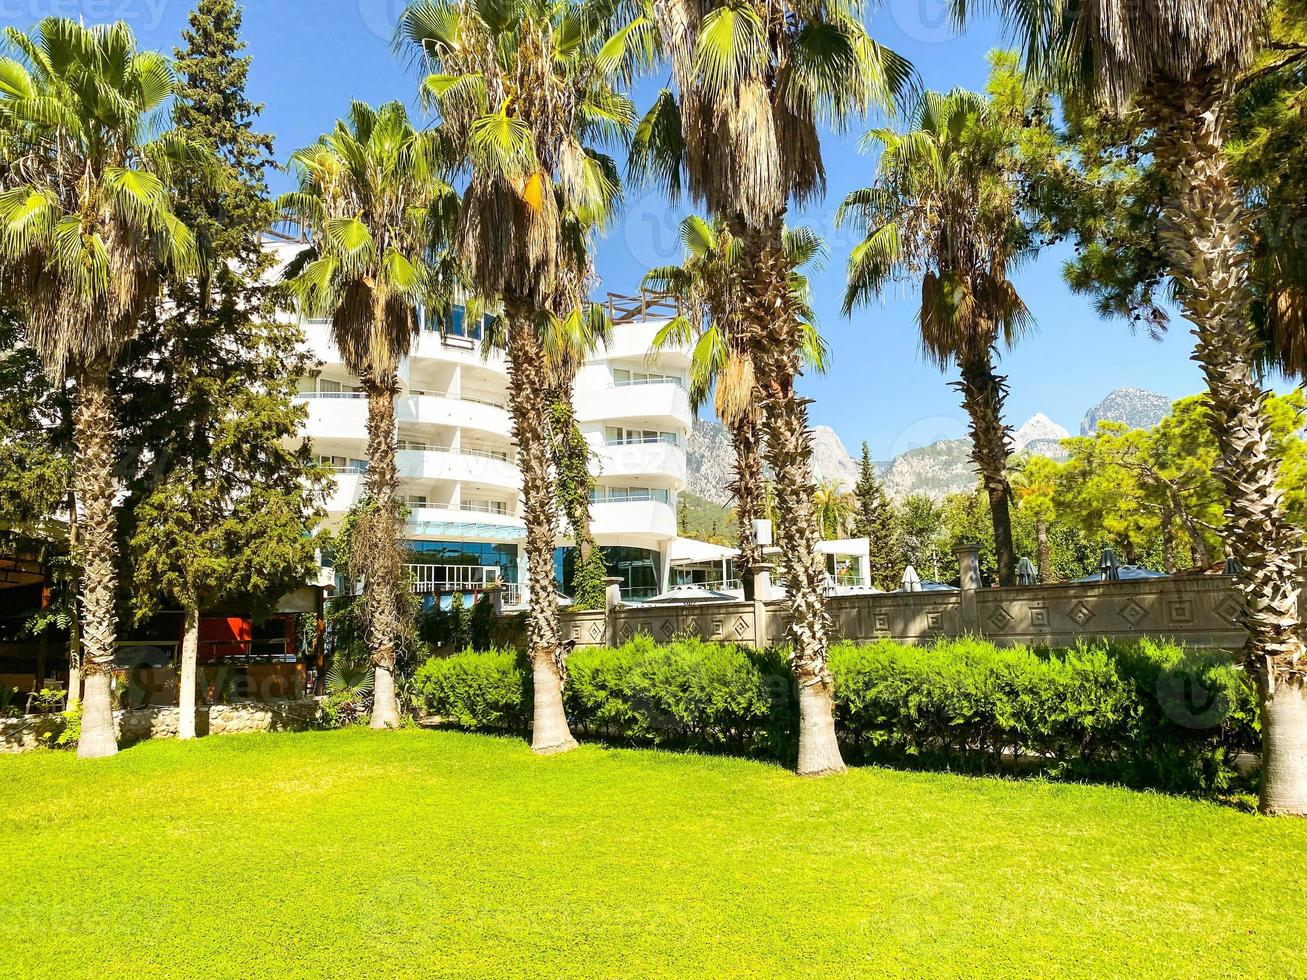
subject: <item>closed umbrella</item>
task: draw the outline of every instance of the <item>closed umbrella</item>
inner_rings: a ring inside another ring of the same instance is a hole
[[[903,575],[901,584],[903,592],[918,592],[923,591],[922,587],[922,583],[919,575],[913,566],[910,565],[906,567]]]
[[[1031,560],[1027,556],[1020,559],[1017,572],[1017,584],[1025,586],[1031,586],[1037,583],[1037,576],[1035,568]]]
[[[1103,549],[1100,561],[1100,581],[1120,581],[1120,566],[1112,548],[1108,547]]]

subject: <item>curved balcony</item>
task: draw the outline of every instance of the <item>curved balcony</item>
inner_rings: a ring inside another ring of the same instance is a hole
[[[651,500],[624,502],[595,502],[591,504],[592,532],[597,536],[620,536],[625,537],[640,536],[661,539],[669,539],[677,537],[677,524],[675,509],[669,504]]]
[[[399,396],[396,400],[396,417],[398,421],[409,421],[456,427],[501,435],[510,431],[509,416],[505,406],[468,396],[425,394]]]
[[[595,448],[597,474],[606,477],[630,476],[635,477],[659,477],[670,481],[678,491],[686,485],[687,473],[685,452],[677,446],[664,442],[634,442],[619,444],[606,444]]]
[[[610,339],[603,349],[603,359],[645,361],[649,358],[654,339],[667,323],[667,316],[654,319],[623,323],[615,325]],[[688,368],[690,364],[690,351],[687,347],[666,349],[653,354],[654,363],[677,368]]]
[[[521,474],[513,463],[491,454],[470,450],[440,449],[410,450],[399,450],[396,458],[399,477],[403,479],[431,479],[467,482],[517,491],[521,485]]]
[[[671,429],[686,429],[691,425],[692,417],[688,393],[674,382],[655,382],[643,384],[614,385],[577,391],[575,395],[577,417],[580,422],[633,420],[647,426]]]
[[[351,471],[335,472],[335,486],[327,501],[327,510],[331,513],[344,513],[364,496],[365,477],[362,473]]]
[[[367,400],[365,395],[356,392],[303,393],[296,398],[308,405],[308,416],[305,426],[305,434],[314,439],[349,439],[362,438],[366,435],[367,412]]]
[[[469,367],[485,368],[507,378],[507,362],[502,352],[492,351],[488,358],[483,358],[479,342],[456,337],[442,335],[436,332],[423,330],[417,339],[410,354],[410,359],[419,359],[458,364]]]
[[[513,542],[520,541],[525,535],[525,526],[521,519],[510,515],[468,511],[457,509],[437,507],[416,507],[411,510],[406,525],[406,534],[414,537],[447,538]]]

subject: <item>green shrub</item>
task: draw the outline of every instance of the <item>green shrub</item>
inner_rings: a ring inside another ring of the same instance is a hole
[[[957,639],[915,648],[891,642],[835,645],[829,658],[837,694],[837,726],[849,760],[985,771],[1014,767],[1067,779],[1102,779],[1172,790],[1223,790],[1235,780],[1234,755],[1258,749],[1255,699],[1227,654],[1191,652],[1173,644],[1087,645],[1061,651],[1003,648],[975,639]],[[574,733],[634,744],[663,745],[768,757],[792,763],[796,750],[796,701],[784,654],[681,639],[662,646],[642,635],[618,649],[582,648],[570,656],[565,701]],[[495,651],[428,660],[417,672],[416,689],[427,710],[461,726],[525,731],[531,712],[529,670],[519,653]]]

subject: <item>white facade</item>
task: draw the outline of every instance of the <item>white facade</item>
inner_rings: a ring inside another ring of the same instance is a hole
[[[502,353],[482,354],[478,327],[459,323],[445,335],[425,327],[399,371],[401,391],[396,403],[400,492],[411,508],[406,532],[420,589],[435,592],[503,580],[510,603],[525,598],[517,584],[527,582],[520,482],[507,407],[507,366]],[[682,350],[649,354],[650,345],[665,318],[616,323],[612,342],[582,366],[575,383],[577,421],[595,456],[592,466],[598,486],[591,509],[593,531],[613,573],[626,578],[626,598],[637,599],[665,590],[669,573],[668,551],[677,531],[677,496],[686,486],[686,443],[693,419],[687,389],[689,352]],[[310,410],[306,430],[316,454],[336,470],[336,490],[329,504],[329,523],[337,523],[364,492],[367,404],[356,378],[349,376],[331,340],[329,322],[304,323],[310,350],[321,363],[317,376],[303,382],[301,396]],[[270,246],[287,262],[302,245],[279,243]],[[565,525],[560,527],[559,549],[571,544]]]

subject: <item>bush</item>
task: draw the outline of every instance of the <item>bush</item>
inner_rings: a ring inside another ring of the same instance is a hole
[[[1060,652],[998,647],[977,639],[961,639],[915,648],[890,642],[835,645],[829,658],[837,695],[837,726],[849,760],[986,771],[1015,766],[1062,778],[1094,778],[1173,790],[1223,790],[1235,780],[1234,755],[1258,748],[1255,698],[1227,654],[1191,652],[1172,644],[1086,645]],[[640,635],[619,649],[582,648],[570,656],[565,700],[573,732],[633,744],[673,746],[767,757],[791,763],[796,753],[796,700],[784,655],[687,639],[660,646]],[[428,660],[416,673],[417,692],[429,712],[464,727],[525,731],[531,712],[529,669],[520,654],[496,651]]]

